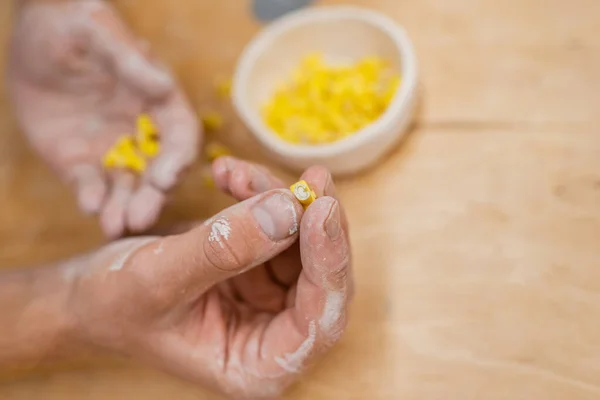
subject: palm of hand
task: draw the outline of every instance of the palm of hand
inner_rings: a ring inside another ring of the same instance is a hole
[[[26,6],[19,14],[12,39],[8,83],[18,118],[32,146],[63,180],[73,185],[82,211],[101,214],[101,222],[106,234],[113,237],[121,235],[127,228],[135,231],[147,229],[155,220],[164,202],[164,192],[176,182],[178,173],[194,160],[198,134],[195,118],[168,73],[156,66],[112,9],[103,2],[69,2],[49,5],[37,4]],[[142,112],[152,113],[166,135],[175,145],[166,145],[164,154],[157,158],[146,175],[139,182],[132,174],[122,171],[107,175],[101,168],[102,157],[121,135],[133,133],[136,117]],[[176,132],[171,132],[174,119],[180,129]]]

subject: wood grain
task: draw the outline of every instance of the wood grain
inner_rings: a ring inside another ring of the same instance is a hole
[[[415,43],[420,62],[424,100],[416,129],[399,149],[374,170],[338,184],[350,218],[358,290],[347,335],[331,355],[292,390],[288,399],[399,399],[502,400],[506,399],[583,400],[600,398],[600,73],[600,3],[594,0],[551,1],[545,0],[359,0],[319,2],[363,4],[385,11],[404,24]],[[103,243],[94,220],[80,216],[68,191],[32,155],[14,125],[6,99],[0,99],[0,265],[5,267],[42,262],[71,255]],[[218,74],[229,74],[242,47],[260,27],[249,15],[249,2],[122,0],[115,3],[135,29],[177,73],[197,109],[217,108],[231,113],[213,94],[212,83]],[[89,369],[63,370],[50,374],[37,374],[0,386],[0,399],[209,399],[218,398],[199,389],[152,371],[122,363],[104,363]],[[199,189],[200,165],[180,190],[162,222],[208,216],[230,203],[226,197]],[[270,163],[255,154],[259,147],[232,116],[223,140],[232,145],[237,154]],[[7,36],[9,18],[8,1],[1,4],[2,38]]]

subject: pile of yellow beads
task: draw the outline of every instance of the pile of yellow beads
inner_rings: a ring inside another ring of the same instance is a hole
[[[158,130],[148,115],[143,114],[138,117],[136,127],[136,135],[122,135],[113,146],[108,150],[103,159],[103,164],[106,169],[128,169],[137,173],[142,173],[147,168],[147,159],[151,159],[160,152],[159,134]]]
[[[265,104],[262,111],[265,123],[280,137],[289,142],[299,144],[323,144],[333,142],[353,134],[380,117],[390,104],[400,83],[400,77],[388,63],[379,57],[366,57],[351,65],[334,66],[325,64],[322,55],[312,54],[303,59],[299,67],[295,72],[290,82],[284,84],[276,91],[270,101]]]

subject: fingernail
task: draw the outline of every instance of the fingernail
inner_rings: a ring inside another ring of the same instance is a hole
[[[336,193],[335,186],[333,180],[331,176],[329,176],[324,190],[324,195],[327,196],[334,197]]]
[[[269,178],[261,171],[254,167],[250,167],[250,188],[254,191],[258,193],[262,193],[267,191],[271,189],[271,184]]]
[[[329,215],[326,220],[324,226],[325,231],[331,240],[336,240],[340,235],[341,231],[339,206],[337,201],[335,201],[332,206],[330,210]]]
[[[273,241],[279,241],[287,238],[296,233],[298,229],[298,217],[294,203],[290,197],[282,193],[275,193],[266,197],[253,207],[252,212],[255,219],[265,234]]]

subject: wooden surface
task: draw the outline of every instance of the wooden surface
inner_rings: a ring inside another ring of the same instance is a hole
[[[351,2],[382,9],[403,23],[415,42],[422,72],[424,101],[417,127],[401,148],[371,172],[340,183],[340,191],[351,220],[358,291],[349,328],[340,346],[288,394],[290,399],[406,399],[432,400],[564,399],[600,399],[600,3],[596,0],[364,0]],[[73,198],[31,154],[15,128],[5,99],[0,108],[0,266],[31,264],[67,256],[98,245],[102,241],[94,220],[84,218],[75,210]],[[177,72],[197,109],[226,106],[215,102],[210,85],[217,73],[230,73],[237,54],[260,25],[248,14],[248,1],[153,0],[116,2],[137,32],[148,39]],[[93,368],[32,377],[0,386],[1,400],[58,399],[214,399],[202,390],[150,371],[111,363]],[[162,222],[206,216],[230,203],[225,197],[199,189],[199,172],[193,173]],[[255,156],[256,145],[237,123],[231,123],[224,138],[240,156]],[[9,19],[7,1],[0,5],[4,39]]]

